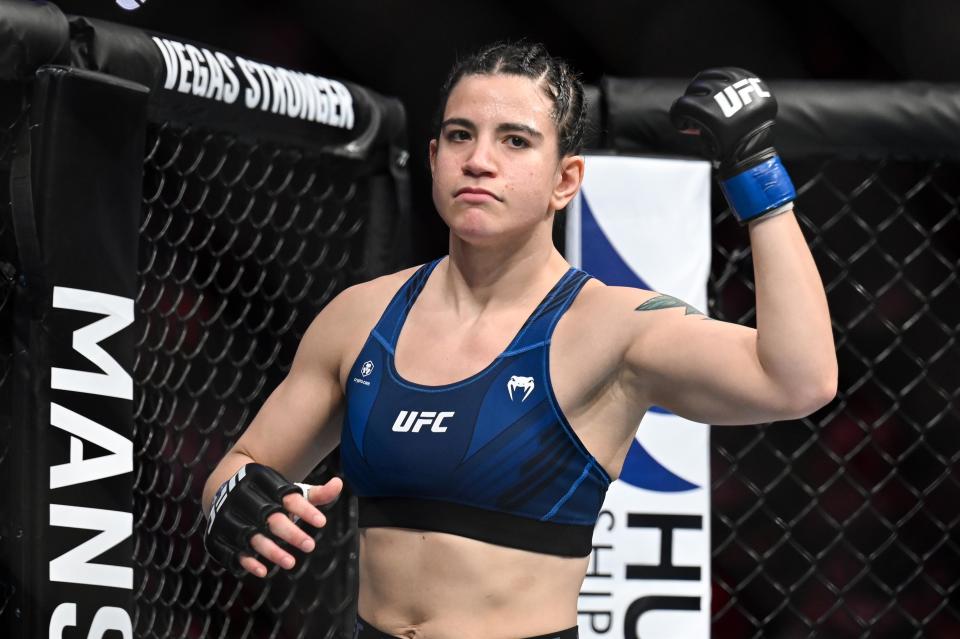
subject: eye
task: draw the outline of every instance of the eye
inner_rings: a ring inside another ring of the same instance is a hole
[[[452,129],[447,131],[446,135],[446,139],[453,142],[469,140],[470,136],[469,132],[463,129]]]
[[[510,147],[515,148],[525,148],[529,146],[528,142],[525,138],[516,135],[512,135],[507,138],[507,142]]]

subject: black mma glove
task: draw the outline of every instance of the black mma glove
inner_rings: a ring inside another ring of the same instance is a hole
[[[773,215],[788,208],[797,195],[793,185],[772,145],[772,129],[777,111],[777,102],[761,80],[748,71],[733,66],[704,70],[695,76],[682,96],[675,101],[670,110],[671,121],[678,130],[699,129],[705,155],[717,165],[722,190],[739,221],[744,224],[766,215]]]
[[[291,483],[270,467],[251,462],[240,468],[236,474],[218,488],[211,505],[204,540],[206,548],[210,555],[222,565],[233,571],[240,571],[239,554],[243,552],[255,555],[249,541],[257,532],[271,537],[266,519],[276,512],[284,512],[283,499],[286,495],[299,492],[306,497],[307,486]]]

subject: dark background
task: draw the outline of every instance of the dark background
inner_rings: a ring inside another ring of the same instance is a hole
[[[506,2],[502,0],[356,0],[352,2],[236,0],[149,0],[137,11],[127,12],[108,0],[65,0],[56,3],[64,12],[117,21],[202,42],[282,66],[352,81],[403,100],[408,113],[414,193],[415,259],[424,260],[446,253],[446,229],[432,207],[426,163],[426,147],[439,87],[456,57],[497,39],[525,39],[543,42],[553,54],[569,60],[589,84],[604,76],[689,77],[702,68],[724,65],[741,65],[767,79],[792,78],[949,81],[960,77],[960,3],[944,0],[832,0],[820,2],[772,2],[768,0],[673,0],[669,2],[552,0]]]

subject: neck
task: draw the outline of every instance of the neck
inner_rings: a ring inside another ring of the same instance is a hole
[[[543,224],[530,236],[505,241],[493,246],[480,246],[466,242],[451,232],[449,246],[450,257],[446,269],[441,273],[445,298],[452,302],[459,313],[474,315],[489,309],[502,308],[539,299],[570,266],[552,244],[552,226]]]

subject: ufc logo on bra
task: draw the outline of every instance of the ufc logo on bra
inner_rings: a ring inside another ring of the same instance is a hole
[[[770,93],[761,88],[759,79],[755,77],[740,80],[714,95],[714,99],[720,107],[725,117],[729,118],[742,109],[744,105],[752,103],[753,99],[751,94],[755,94],[758,98],[770,97]]]
[[[430,432],[440,433],[446,431],[447,427],[441,426],[441,422],[446,418],[455,416],[455,412],[449,411],[438,412],[430,411],[400,411],[391,429],[395,432],[419,432],[423,426],[430,426]]]

